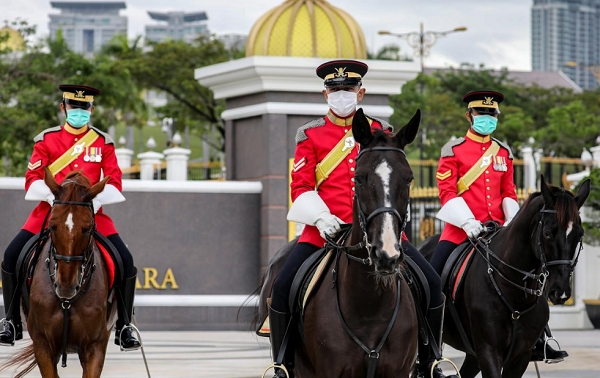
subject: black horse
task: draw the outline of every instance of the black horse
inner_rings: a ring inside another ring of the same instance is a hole
[[[590,187],[589,179],[583,183],[577,194],[546,184],[542,176],[540,192],[532,193],[509,225],[499,229],[491,239],[484,236],[477,241],[471,241],[476,247],[471,264],[453,302],[447,293],[446,323],[444,327],[443,342],[467,353],[460,371],[462,378],[473,378],[481,371],[483,378],[513,378],[522,377],[530,360],[532,348],[542,333],[549,319],[548,299],[554,304],[564,304],[571,296],[570,280],[580,251],[583,234],[579,210],[589,195]],[[429,260],[439,239],[437,235],[426,240],[420,247],[421,252]],[[454,303],[461,325],[456,325],[448,309]],[[464,332],[461,337],[461,327]]]
[[[354,117],[352,131],[361,148],[356,160],[354,213],[352,229],[345,248],[339,248],[337,257],[330,267],[304,310],[303,325],[295,354],[296,366],[295,372],[297,378],[336,377],[366,377],[368,369],[375,377],[408,377],[417,349],[417,318],[414,300],[402,275],[404,253],[400,245],[402,232],[406,224],[409,189],[413,174],[404,152],[404,147],[414,140],[419,127],[420,111],[394,136],[378,130],[373,133],[360,108]],[[273,282],[282,265],[282,261],[293,246],[291,242],[279,252],[270,264],[261,290],[258,319],[263,320],[267,314],[267,300],[270,295]]]

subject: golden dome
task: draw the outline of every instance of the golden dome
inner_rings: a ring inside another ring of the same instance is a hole
[[[4,50],[4,49],[8,48],[13,51],[24,50],[25,48],[25,40],[18,31],[7,26],[3,26],[5,27],[0,28],[0,50]]]
[[[258,55],[263,56],[280,56],[366,59],[366,45],[364,35],[358,23],[346,12],[329,4],[326,0],[286,0],[285,2],[263,15],[252,27],[246,46],[246,56]]]

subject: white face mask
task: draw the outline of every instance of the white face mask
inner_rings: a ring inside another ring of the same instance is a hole
[[[354,112],[356,108],[358,100],[357,97],[357,93],[353,92],[346,91],[340,90],[341,91],[333,92],[328,94],[328,104],[331,110],[337,115],[341,117],[346,117]]]

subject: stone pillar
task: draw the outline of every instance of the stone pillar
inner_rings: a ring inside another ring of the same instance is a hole
[[[137,156],[140,161],[140,180],[153,180],[155,171],[160,168],[164,155],[158,152],[152,151],[152,149],[156,147],[156,142],[152,137],[147,141],[147,146],[150,150],[146,152],[138,154]]]
[[[178,147],[174,147],[164,150],[163,153],[165,155],[167,174],[167,180],[174,181],[187,181],[187,164],[191,150],[183,148]]]
[[[134,153],[135,152],[127,148],[118,148],[114,150],[118,161],[118,164],[119,168],[123,169],[131,167],[132,163],[132,158]]]
[[[600,168],[600,138],[599,136],[596,140],[597,145],[593,147],[589,148],[592,154],[593,164],[592,162],[594,168]]]
[[[521,149],[521,153],[523,157],[524,174],[523,177],[524,178],[523,189],[532,191],[537,189],[537,175],[536,164],[533,153],[533,148],[530,146],[522,146]]]

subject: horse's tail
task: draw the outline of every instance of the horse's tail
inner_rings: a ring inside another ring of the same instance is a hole
[[[265,280],[265,273],[261,277],[260,287],[259,285],[252,293],[251,292],[248,296],[243,302],[241,306],[238,310],[237,319],[239,322],[240,315],[242,310],[247,307],[253,307],[252,314],[252,320],[250,326],[253,331],[258,327],[259,319],[259,315],[258,304],[254,304],[256,299],[260,293]]]
[[[7,361],[0,365],[0,371],[3,371],[9,368],[20,368],[25,365],[28,364],[25,368],[15,375],[14,374],[14,378],[19,378],[23,377],[33,370],[37,366],[37,362],[35,360],[33,343],[30,343],[24,347],[20,350]]]
[[[266,317],[266,300],[271,291],[273,282],[281,269],[285,261],[298,241],[299,237],[296,238],[286,243],[270,260],[267,269],[261,276],[259,286],[246,298],[238,312],[238,319],[241,309],[248,306],[254,306],[254,315],[251,324],[252,329],[255,330]],[[258,303],[254,304],[253,301],[258,295]]]

